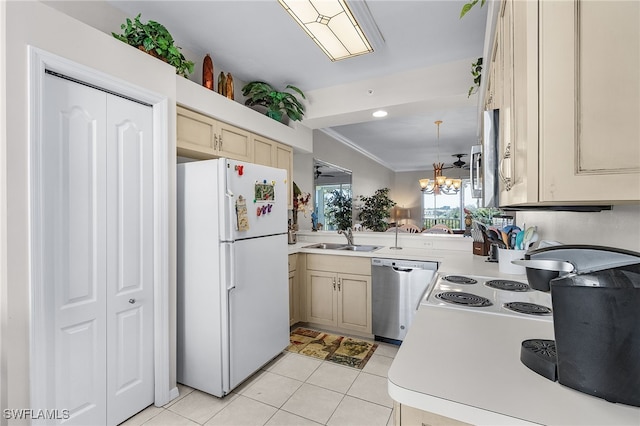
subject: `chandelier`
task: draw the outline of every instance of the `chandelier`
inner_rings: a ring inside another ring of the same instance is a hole
[[[438,120],[434,122],[437,126],[437,145],[438,163],[433,163],[434,171],[433,179],[425,178],[419,180],[421,191],[428,194],[433,194],[437,195],[441,194],[448,195],[453,195],[458,193],[463,182],[459,179],[452,179],[442,175],[442,171],[444,164],[440,162],[439,153],[439,139],[440,131],[439,133],[440,124],[442,124],[442,120]]]

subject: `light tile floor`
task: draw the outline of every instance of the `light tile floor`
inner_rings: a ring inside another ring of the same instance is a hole
[[[387,392],[387,372],[398,350],[397,346],[378,342],[378,347],[366,366],[361,370],[293,353],[285,352],[264,367],[224,398],[218,398],[178,383],[180,396],[163,407],[151,406],[124,422],[124,426],[153,425],[220,425],[229,426],[236,425],[303,426],[307,425],[354,426],[393,426],[392,401]]]

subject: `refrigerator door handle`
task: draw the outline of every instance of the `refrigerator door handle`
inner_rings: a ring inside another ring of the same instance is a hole
[[[227,268],[229,276],[229,280],[227,290],[230,291],[236,288],[235,257],[235,249],[234,244],[227,244],[228,252],[229,253],[228,258],[229,264],[228,262]]]
[[[233,192],[228,189],[226,189],[224,197],[224,201],[226,210],[226,214],[224,220],[223,234],[222,237],[223,241],[227,241],[231,242],[234,241],[233,231],[234,229],[234,221],[233,219],[236,214],[235,207],[234,196]]]

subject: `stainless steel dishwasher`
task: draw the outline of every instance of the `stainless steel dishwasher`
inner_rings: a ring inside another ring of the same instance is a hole
[[[404,339],[422,298],[432,283],[438,266],[437,262],[374,258],[372,258],[372,331],[376,338],[399,341]]]

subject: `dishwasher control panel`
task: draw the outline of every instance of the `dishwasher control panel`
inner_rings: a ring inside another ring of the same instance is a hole
[[[435,271],[438,269],[438,262],[430,261],[416,261],[410,260],[394,259],[372,258],[372,266],[397,267],[405,269],[427,269]]]

